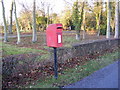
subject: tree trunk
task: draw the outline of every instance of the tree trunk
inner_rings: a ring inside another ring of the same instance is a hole
[[[10,21],[9,30],[9,34],[10,34],[14,33],[12,31],[12,18],[13,6],[13,2],[12,0],[10,11]]]
[[[80,40],[80,31],[78,26],[77,25],[75,31],[76,29],[76,40]]]
[[[100,25],[102,13],[102,7],[103,9],[102,4],[102,0],[99,1],[101,2],[97,2],[97,7],[101,7],[97,9],[100,9],[98,13],[96,13],[96,21],[97,25],[96,23],[97,35],[99,38],[100,34]]]
[[[3,18],[4,28],[4,42],[8,42],[7,32],[7,28],[5,15],[5,10],[3,0],[1,0],[2,5],[2,9],[3,13],[1,14],[3,14]]]
[[[107,29],[106,34],[106,38],[110,38],[110,20],[111,16],[110,7],[110,0],[107,0]]]
[[[113,33],[115,29],[115,18],[114,21],[112,18],[111,20],[111,27],[112,31],[111,29],[112,33]]]
[[[35,12],[36,8],[36,1],[34,0],[33,5],[33,32],[32,41],[33,43],[37,41],[37,37],[36,24],[36,16]]]
[[[119,2],[119,39],[120,37],[120,0]]]
[[[83,22],[83,29],[84,27],[83,34],[83,39],[85,39],[85,35],[86,25],[86,21],[85,23],[86,19],[86,12],[84,10]]]
[[[47,11],[48,15],[47,22],[47,27],[49,24],[49,6],[48,4]]]
[[[114,38],[118,38],[119,36],[119,2],[120,1],[116,0],[115,9],[115,34]]]
[[[77,32],[76,36],[76,40],[80,40],[80,30],[82,25],[84,12],[84,3],[85,5],[84,1],[82,4],[83,4],[81,9],[81,13],[80,18],[79,25],[76,26],[76,31],[77,29],[76,34]]]
[[[17,32],[17,43],[18,45],[21,41],[20,36],[20,29],[17,17],[16,9],[16,5],[15,0],[14,0],[13,4],[14,2],[14,9],[15,19]]]
[[[31,24],[29,20],[28,22],[28,28],[30,32],[31,30]]]
[[[96,28],[98,33],[97,34],[98,38],[100,35],[100,16],[98,14],[98,18],[96,15],[96,23],[97,21]]]

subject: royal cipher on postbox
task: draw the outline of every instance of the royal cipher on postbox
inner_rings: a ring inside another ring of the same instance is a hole
[[[52,47],[57,47],[55,48],[59,47],[62,47],[63,46],[62,41],[62,35],[63,25],[61,24],[51,24],[47,27],[46,32],[47,46]]]

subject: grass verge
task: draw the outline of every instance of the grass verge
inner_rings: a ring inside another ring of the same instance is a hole
[[[72,44],[80,42],[80,41],[75,39],[75,37],[69,37],[68,39],[68,36],[63,36],[63,39],[64,47],[72,47]]]
[[[22,54],[29,53],[47,53],[47,51],[35,49],[28,48],[24,47],[26,48],[22,47],[13,46],[8,44],[2,43],[2,49],[1,47],[3,55],[7,56],[10,55]]]
[[[34,85],[30,85],[26,87],[29,88],[54,88],[52,87],[56,88],[70,84],[78,81],[89,75],[98,70],[112,63],[118,59],[118,55],[120,54],[120,51],[115,51],[117,52],[109,53],[108,53],[102,56],[100,56],[96,59],[95,60],[91,60],[87,62],[83,65],[79,66],[74,67],[76,68],[69,69],[69,68],[65,70],[62,72],[64,74],[59,74],[59,76],[57,80],[52,77],[54,76],[50,76],[48,77],[43,81],[38,80]]]

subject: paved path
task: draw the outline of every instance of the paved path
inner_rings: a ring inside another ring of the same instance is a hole
[[[16,38],[18,36],[16,35],[8,35],[8,38]],[[21,37],[25,37],[32,36],[32,33],[28,35],[27,34],[23,35],[21,35]],[[75,33],[75,31],[63,31],[63,33]],[[0,39],[4,38],[2,37],[4,36],[0,35]],[[46,33],[44,32],[40,32],[44,35]],[[39,32],[37,35],[41,35]]]
[[[118,83],[118,62],[119,61],[115,62],[114,63],[99,70],[87,77],[82,80],[71,85],[66,86],[63,88],[118,88],[118,85],[119,87],[120,89],[120,84],[119,86]],[[119,67],[120,65],[120,60],[119,62]],[[119,68],[119,73],[120,71],[120,66]],[[119,76],[119,80],[120,82],[120,78]]]

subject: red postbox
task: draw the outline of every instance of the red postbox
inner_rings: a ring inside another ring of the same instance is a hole
[[[51,24],[47,27],[46,32],[47,46],[52,47],[57,47],[55,48],[59,47],[62,47],[63,43],[62,45],[62,32],[63,28],[62,24]]]

